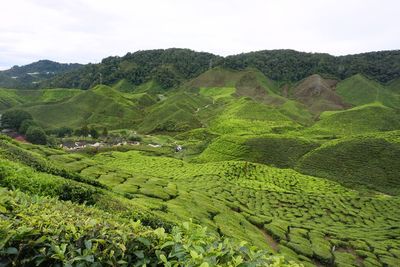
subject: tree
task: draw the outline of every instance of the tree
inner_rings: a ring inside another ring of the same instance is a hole
[[[108,135],[108,131],[106,127],[104,127],[102,132],[102,136],[107,137]]]
[[[98,131],[94,128],[92,128],[94,127],[90,128],[89,133],[90,134],[92,138],[96,139],[100,136],[99,135]]]
[[[30,119],[27,119],[23,121],[20,126],[18,132],[22,134],[26,134],[27,131],[29,127],[34,126],[38,126],[36,122]]]
[[[42,128],[36,126],[32,126],[30,127],[29,127],[26,133],[26,137],[28,141],[34,144],[41,144],[43,145],[47,143],[47,137],[45,133]]]
[[[24,120],[32,120],[32,118],[31,114],[23,110],[9,110],[2,114],[1,118],[1,122],[4,128],[9,128],[17,130],[19,130],[19,129],[21,125]]]
[[[89,134],[89,129],[86,125],[84,126],[80,129],[80,132],[81,136],[87,137]]]
[[[55,130],[55,132],[57,136],[58,137],[62,138],[66,136],[71,136],[73,132],[73,129],[69,127],[64,126],[62,127],[61,127]]]

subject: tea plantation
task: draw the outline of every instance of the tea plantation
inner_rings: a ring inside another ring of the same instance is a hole
[[[399,79],[395,67],[388,73],[365,54],[358,57],[372,65],[366,70],[347,61],[348,69],[338,73],[325,60],[326,67],[311,66],[320,55],[309,55],[312,61],[303,61],[296,57],[289,62],[268,52],[252,53],[224,58],[192,51],[172,49],[140,52],[120,58],[112,58],[82,69],[83,73],[68,72],[43,82],[45,86],[78,84],[80,88],[26,89],[0,89],[0,267],[17,266],[264,266],[400,267],[400,116]],[[31,128],[42,134],[46,145],[37,145],[28,133]],[[265,76],[278,61],[286,61],[272,78]],[[104,72],[104,85],[97,77],[92,71]],[[192,55],[185,64],[178,60],[180,55]],[[25,115],[25,120],[11,123],[12,118]],[[290,57],[298,54],[288,51],[276,51]],[[298,74],[287,72],[299,66]],[[208,57],[215,59],[215,66],[209,63]]]

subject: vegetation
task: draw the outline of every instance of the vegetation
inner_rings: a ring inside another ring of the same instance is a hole
[[[1,125],[6,128],[11,128],[17,130],[21,127],[22,123],[26,120],[32,120],[32,118],[31,114],[23,110],[9,110],[11,111],[6,111],[1,117]]]
[[[138,51],[123,57],[114,57],[42,80],[39,86],[64,86],[69,88],[25,90],[0,89],[0,110],[4,135],[0,135],[0,266],[319,266],[400,266],[400,164],[400,111],[398,50],[337,57],[324,54],[309,54],[287,50],[254,52],[225,58],[183,49]]]
[[[36,126],[31,126],[27,129],[26,133],[26,137],[28,141],[34,144],[38,144],[45,145],[47,142],[47,138],[45,132],[40,128]]]

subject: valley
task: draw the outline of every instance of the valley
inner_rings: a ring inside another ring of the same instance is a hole
[[[340,74],[335,67],[339,58],[323,54],[310,54],[284,50],[264,51],[225,57],[182,49],[138,51],[120,58],[106,58],[99,64],[82,66],[39,81],[38,88],[0,88],[0,113],[2,117],[2,128],[10,130],[3,120],[7,113],[27,112],[31,117],[30,123],[44,131],[48,144],[42,145],[12,139],[4,134],[0,135],[0,208],[0,260],[0,266],[21,263],[19,254],[35,264],[89,264],[102,259],[112,266],[151,263],[168,266],[168,261],[177,266],[269,266],[275,262],[276,266],[400,266],[400,122],[399,51],[389,51],[347,56],[339,59],[347,64]],[[79,142],[99,145],[73,149],[61,148],[60,144],[74,144]],[[116,242],[106,246],[105,226],[109,224]],[[362,64],[363,60],[380,71],[373,72]],[[65,227],[55,224],[56,220],[65,220]],[[34,214],[40,216],[30,223],[28,218]],[[92,232],[89,220],[94,220],[92,226],[100,232]],[[135,236],[124,236],[128,231],[135,232]],[[272,64],[282,57],[278,68]],[[53,236],[69,236],[61,241]],[[101,82],[96,73],[103,73]],[[377,61],[376,56],[389,60]],[[61,215],[69,209],[68,216]],[[48,207],[42,211],[40,205]]]

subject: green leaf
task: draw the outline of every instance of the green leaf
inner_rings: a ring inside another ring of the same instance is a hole
[[[89,249],[89,251],[92,247],[92,241],[90,240],[85,240],[84,244],[85,244],[86,249]]]
[[[193,259],[197,259],[199,256],[197,252],[193,250],[192,251],[191,249],[190,254]]]
[[[200,266],[201,267],[209,267],[209,264],[207,262],[203,262]]]
[[[134,253],[139,259],[143,259],[144,258],[144,254],[143,250],[138,250],[140,251],[135,251]]]
[[[183,222],[182,224],[185,229],[188,230],[189,230],[189,222]]]
[[[161,247],[161,249],[164,249],[166,247],[171,246],[175,244],[176,243],[172,241],[168,241],[164,243]]]
[[[166,256],[163,254],[160,255],[160,260],[165,263],[167,263],[168,262]]]
[[[13,247],[8,247],[5,252],[7,254],[14,254],[14,255],[18,254],[18,252],[17,248]]]
[[[151,242],[147,239],[143,237],[138,237],[137,240],[141,243],[147,247],[150,247],[151,246]]]
[[[0,204],[0,213],[6,213],[7,211],[7,209],[3,206]]]

